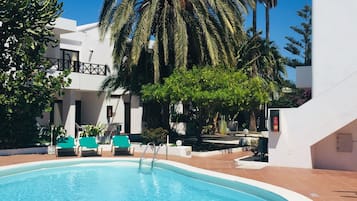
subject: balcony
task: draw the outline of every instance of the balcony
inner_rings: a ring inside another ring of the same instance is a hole
[[[57,71],[63,71],[69,68],[71,72],[75,72],[84,74],[99,75],[106,76],[108,71],[109,70],[107,65],[99,64],[88,63],[84,62],[69,60],[54,58],[45,58],[50,62],[51,66],[55,67]]]

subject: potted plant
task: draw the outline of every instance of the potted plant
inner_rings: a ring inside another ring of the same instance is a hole
[[[57,139],[52,142],[55,144],[56,144],[56,140],[62,137],[66,137],[67,133],[63,125],[55,126],[57,125],[51,125],[51,130],[53,138],[53,139]]]
[[[101,124],[97,125],[88,125],[84,126],[83,132],[80,135],[80,137],[93,137],[98,138],[98,141],[102,142],[101,141],[100,137],[104,135],[104,126]]]

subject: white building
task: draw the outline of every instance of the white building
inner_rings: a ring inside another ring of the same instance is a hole
[[[279,124],[280,127],[278,132],[271,131],[269,135],[269,164],[277,166],[283,166],[309,168],[319,168],[353,170],[357,170],[357,93],[354,91],[357,87],[357,69],[356,50],[353,48],[357,46],[357,26],[354,25],[357,18],[357,1],[353,0],[344,0],[340,1],[332,0],[314,1],[313,3],[313,40],[312,99],[298,108],[292,109],[280,109]]]
[[[89,24],[81,26],[77,26],[75,21],[59,17],[54,28],[55,36],[59,41],[58,47],[49,47],[45,55],[53,64],[53,68],[59,71],[66,69],[71,69],[71,73],[69,77],[72,81],[71,85],[64,90],[64,95],[58,97],[53,106],[53,112],[45,114],[42,119],[39,119],[39,123],[47,126],[49,122],[64,126],[68,134],[74,136],[75,134],[75,122],[80,125],[87,124],[95,125],[100,124],[119,123],[122,125],[121,132],[137,134],[142,132],[142,109],[138,97],[132,96],[131,101],[128,95],[123,95],[123,90],[118,90],[109,97],[104,93],[98,95],[101,86],[106,77],[111,73],[115,73],[115,69],[112,68],[112,47],[110,43],[109,35],[104,41],[100,41],[97,23]]]
[[[312,87],[312,66],[296,66],[296,83],[295,83],[297,88],[307,89],[311,89]]]

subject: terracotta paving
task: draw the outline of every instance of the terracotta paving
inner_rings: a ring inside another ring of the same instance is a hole
[[[310,198],[315,201],[348,201],[357,200],[357,172],[310,169],[287,168],[279,167],[267,167],[258,170],[252,169],[237,169],[233,159],[249,154],[247,151],[242,153],[229,153],[208,157],[199,157],[185,158],[169,156],[169,160],[180,162],[193,166],[229,174],[257,180],[286,188],[302,194]],[[67,159],[72,157],[61,157],[57,158],[53,155],[14,155],[12,156],[0,156],[0,166],[34,161]],[[102,157],[112,157],[109,152],[104,152]],[[134,157],[140,157],[140,153],[135,153]],[[133,156],[114,156],[117,157],[131,157]],[[160,156],[160,158],[164,158],[164,156]]]

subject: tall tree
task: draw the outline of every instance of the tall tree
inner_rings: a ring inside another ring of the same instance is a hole
[[[306,5],[301,10],[297,11],[297,15],[302,18],[302,22],[301,22],[300,26],[291,26],[290,28],[301,37],[298,39],[288,36],[284,37],[288,40],[288,42],[284,48],[285,49],[293,55],[296,57],[291,59],[288,59],[288,65],[293,67],[300,66],[310,66],[312,61],[312,53],[311,55],[312,47],[312,40],[311,36],[312,32],[312,11],[310,6]]]
[[[61,13],[62,3],[58,4],[57,0],[6,0],[0,2],[0,63],[0,148],[12,148],[25,146],[31,144],[34,140],[37,134],[36,125],[36,117],[40,116],[44,110],[50,109],[50,105],[55,95],[59,93],[60,89],[68,84],[66,77],[67,73],[56,76],[48,75],[47,70],[51,67],[47,61],[43,58],[47,45],[55,45],[54,35],[52,26]]]
[[[217,113],[229,114],[226,112],[233,111],[238,112],[245,109],[249,109],[263,103],[267,102],[269,98],[269,90],[270,86],[260,77],[249,78],[242,70],[240,70],[208,66],[204,67],[194,68],[190,70],[180,69],[175,70],[171,76],[165,79],[164,84],[153,84],[145,85],[142,90],[144,100],[148,100],[155,99],[161,101],[168,101],[172,103],[190,103],[195,108],[199,108],[195,111],[195,115],[190,116],[190,119],[197,122],[199,130],[196,134],[199,140],[201,132],[203,126],[214,122],[213,120]]]
[[[265,11],[266,29],[266,45],[260,44],[259,46],[263,45],[264,46],[266,51],[265,54],[270,54],[269,50],[270,44],[271,46],[270,39],[270,16],[269,12],[271,8],[275,7],[277,4],[277,0],[255,0],[252,9],[253,7],[253,26],[252,31],[253,29],[253,35],[259,35],[257,32],[257,9],[258,3],[263,3],[265,7]],[[256,130],[256,120],[255,111],[251,110],[253,111],[250,111],[250,124],[249,129],[252,130]],[[251,65],[251,76],[254,77],[258,75],[258,68],[259,64],[255,62],[254,61]],[[274,66],[261,66],[259,67],[264,67],[264,69],[268,69],[272,70]],[[254,57],[256,58],[260,57],[257,53],[256,51]],[[251,58],[254,55],[250,55]]]
[[[252,26],[253,34],[256,34],[257,30],[257,8],[258,0],[254,0],[254,3],[252,7],[253,15],[252,22]]]
[[[253,15],[253,27],[252,27],[254,35],[256,32],[257,34],[257,4],[259,3],[263,3],[265,7],[265,11],[266,29],[266,41],[268,42],[270,39],[270,9],[276,7],[277,5],[277,0],[254,0],[254,4],[252,5]]]
[[[276,7],[277,5],[277,0],[262,0],[263,4],[264,3],[265,8],[265,12],[266,28],[266,42],[269,43],[270,39],[270,9]]]
[[[111,39],[114,45],[113,56],[117,74],[110,77],[103,83],[103,88],[110,91],[122,87],[134,93],[139,94],[142,85],[150,83],[160,83],[164,77],[168,77],[175,68],[190,68],[194,65],[213,65],[222,64],[228,66],[235,66],[235,52],[244,36],[242,13],[246,13],[247,7],[251,4],[251,0],[240,0],[234,1],[218,0],[214,1],[210,0],[126,0],[119,1],[115,0],[105,0],[100,17],[100,28],[102,38],[110,30]]]
[[[266,43],[264,39],[261,38],[259,34],[252,35],[248,34],[246,39],[243,43],[238,51],[237,55],[237,68],[243,70],[249,75],[253,77],[260,77],[265,82],[266,86],[271,86],[270,88],[276,91],[280,88],[279,87],[283,81],[282,75],[286,74],[285,67],[286,60],[281,55],[277,48],[273,42]],[[260,111],[258,111],[259,105],[251,104],[249,110],[250,114],[249,129],[255,131],[256,129],[256,113]]]

